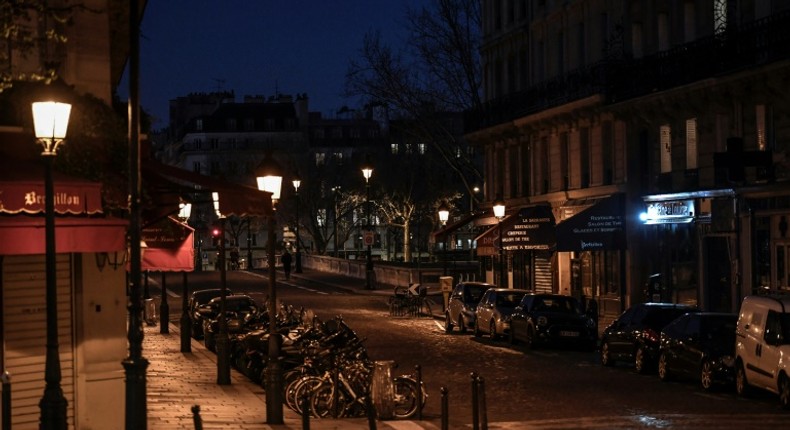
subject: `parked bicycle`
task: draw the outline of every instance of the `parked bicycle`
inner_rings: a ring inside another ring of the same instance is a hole
[[[418,284],[414,284],[407,288],[401,287],[395,287],[393,295],[388,298],[389,316],[401,316],[428,317],[432,317],[432,309],[436,306],[432,299],[427,297],[427,288]]]

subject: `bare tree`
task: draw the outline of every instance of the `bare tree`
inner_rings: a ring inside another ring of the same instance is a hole
[[[480,39],[480,2],[476,0],[435,0],[430,7],[406,10],[407,26],[410,36],[407,50],[397,52],[382,42],[379,32],[372,32],[365,35],[359,58],[350,63],[346,78],[346,95],[353,97],[360,97],[367,101],[367,108],[386,118],[409,119],[409,132],[416,141],[428,142],[442,158],[445,165],[454,171],[471,196],[474,185],[482,182],[482,173],[465,151],[457,151],[463,142],[459,141],[459,135],[440,119],[443,112],[457,112],[481,106],[481,74],[478,50]]]

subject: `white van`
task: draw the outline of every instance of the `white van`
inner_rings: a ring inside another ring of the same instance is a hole
[[[757,387],[778,394],[784,408],[790,408],[790,297],[746,296],[741,305],[736,332],[736,390],[739,395],[746,395],[750,387]]]

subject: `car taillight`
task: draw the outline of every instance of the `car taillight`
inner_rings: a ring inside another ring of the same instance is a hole
[[[652,342],[659,342],[660,338],[660,334],[654,330],[652,329],[645,329],[643,332],[643,336],[645,340]]]

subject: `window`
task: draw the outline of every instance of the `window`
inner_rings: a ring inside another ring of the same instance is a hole
[[[254,120],[251,118],[246,118],[244,121],[244,130],[249,131],[255,130],[254,129]]]
[[[580,163],[581,187],[584,188],[589,187],[590,181],[590,156],[589,133],[589,128],[583,127],[579,129],[580,149]]]
[[[411,155],[413,152],[413,145],[411,144],[406,144],[405,147],[405,152],[407,155]]]
[[[353,138],[360,138],[361,132],[360,134],[360,130],[357,128],[351,128],[349,131],[350,137]]]
[[[563,182],[563,189],[567,190],[569,186],[569,140],[567,132],[562,132],[559,137],[560,151],[560,159],[559,161],[560,165],[559,167],[561,178]]]
[[[228,118],[226,121],[226,126],[229,132],[230,131],[236,131],[237,123],[236,119],[234,118]]]
[[[211,138],[209,141],[211,150],[217,150],[219,147],[219,140],[216,138]]]
[[[672,171],[671,154],[671,130],[670,125],[666,124],[660,126],[660,164],[661,162],[660,171],[662,173],[669,173]]]
[[[201,163],[196,161],[192,163],[194,164],[193,165],[192,168],[193,172],[197,173],[201,173]]]
[[[766,105],[760,104],[756,105],[755,114],[755,126],[756,128],[758,149],[762,151],[767,150],[766,137]]]
[[[335,138],[342,138],[343,136],[343,129],[340,127],[336,127],[332,128],[332,137]]]
[[[333,155],[334,162],[338,165],[342,165],[343,163],[343,153],[341,152],[335,152]]]
[[[212,161],[211,164],[211,174],[214,175],[221,173],[220,167],[220,163],[217,161]]]
[[[315,156],[315,160],[316,166],[323,166],[325,163],[325,154],[321,153],[316,153]]]
[[[419,143],[418,146],[418,150],[419,154],[423,155],[426,153],[427,145],[424,143]],[[458,155],[455,157],[458,158]]]
[[[696,40],[695,14],[695,4],[692,2],[686,2],[684,5],[684,42],[690,42]]]
[[[327,210],[324,208],[320,208],[317,210],[316,221],[318,225],[318,226],[323,227],[327,225]]]
[[[391,147],[391,152],[393,155],[397,155],[399,151],[399,146],[397,143],[393,143],[389,146]]]
[[[265,129],[268,130],[274,130],[275,128],[275,120],[271,118],[267,118],[265,121]]]
[[[196,120],[196,130],[198,131],[202,131],[203,129],[203,119],[199,119],[201,118],[197,119]]]
[[[539,173],[543,184],[541,193],[546,193],[549,191],[550,181],[550,167],[549,144],[549,138],[544,136],[541,140],[540,153],[540,171]]]
[[[686,120],[686,169],[697,169],[698,167],[697,124],[697,121],[695,117],[690,119]]]
[[[603,174],[603,182],[605,185],[609,185],[613,183],[614,169],[613,163],[614,155],[614,138],[613,125],[612,121],[604,121],[602,124],[602,139],[601,146]]]
[[[198,139],[200,138],[194,140],[194,148],[197,150],[201,149],[202,143],[202,139]]]
[[[664,51],[669,49],[669,37],[668,22],[668,18],[666,13],[659,13],[657,19],[657,27],[658,49],[660,51]]]
[[[313,130],[313,137],[317,139],[323,139],[325,136],[324,129],[322,128],[317,128]]]
[[[727,29],[727,6],[728,0],[715,0],[713,5],[714,9],[714,30],[715,34],[720,35],[724,33]]]
[[[639,23],[633,23],[632,26],[632,50],[634,58],[641,58],[643,55],[642,25]]]

